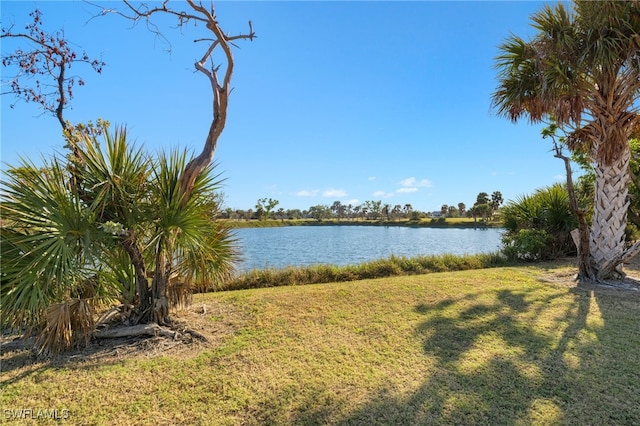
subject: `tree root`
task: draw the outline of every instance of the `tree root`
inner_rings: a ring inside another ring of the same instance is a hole
[[[118,327],[108,329],[98,330],[94,333],[94,337],[98,339],[123,338],[137,337],[144,336],[155,337],[159,336],[177,340],[183,336],[187,335],[194,339],[204,342],[208,342],[208,339],[200,333],[194,330],[187,328],[183,328],[176,330],[153,323],[151,324],[143,324],[130,326]]]
[[[109,329],[99,330],[94,333],[94,337],[98,339],[119,338],[131,337],[148,336],[152,337],[159,336],[175,339],[179,337],[179,333],[168,328],[155,324],[141,324],[132,326],[118,327]]]

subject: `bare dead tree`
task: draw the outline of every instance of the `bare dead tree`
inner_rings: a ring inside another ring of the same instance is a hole
[[[571,210],[578,220],[578,228],[571,233],[577,248],[578,254],[578,277],[580,278],[593,276],[592,266],[590,261],[589,234],[589,226],[586,217],[586,213],[584,209],[579,206],[573,181],[571,166],[571,159],[564,154],[562,146],[555,136],[555,131],[544,135],[551,137],[553,143],[554,157],[561,159],[564,163],[568,196]]]
[[[151,20],[152,16],[161,13],[168,14],[176,17],[180,28],[184,27],[191,22],[204,24],[211,36],[194,40],[194,42],[201,42],[208,43],[203,55],[194,65],[196,70],[207,77],[212,91],[212,119],[202,152],[188,163],[181,178],[181,187],[186,198],[191,193],[195,179],[199,174],[213,159],[219,138],[226,124],[229,96],[232,90],[231,84],[234,68],[234,59],[232,49],[235,41],[245,39],[252,41],[256,37],[251,21],[248,21],[249,32],[245,34],[229,35],[224,33],[217,20],[213,3],[208,9],[201,4],[190,0],[185,1],[191,7],[190,11],[173,9],[168,6],[170,0],[165,0],[161,6],[151,8],[145,3],[135,7],[129,0],[122,0],[126,7],[126,12],[110,9],[103,9],[102,14],[115,13],[127,19],[137,22],[144,20],[151,31],[160,38],[166,39]],[[215,64],[213,57],[213,53],[217,50],[222,50],[224,57],[224,64]],[[221,76],[220,69],[224,71]]]
[[[196,25],[203,23],[209,34],[205,37],[196,39],[194,42],[207,44],[202,57],[195,62],[195,70],[207,77],[212,91],[212,118],[202,151],[187,164],[180,178],[180,188],[184,203],[188,200],[192,192],[196,178],[213,159],[219,138],[226,124],[229,96],[232,90],[231,82],[234,69],[234,59],[232,49],[235,41],[246,39],[251,41],[256,37],[250,20],[248,34],[225,35],[218,22],[213,4],[208,8],[192,0],[186,0],[187,10],[169,7],[169,0],[165,0],[160,6],[151,7],[145,3],[135,5],[127,0],[122,0],[125,6],[123,11],[103,7],[101,15],[113,13],[132,21],[134,25],[140,22],[145,22],[148,29],[158,37],[167,40],[152,20],[153,15],[163,14],[175,17],[179,28],[183,28],[192,23]],[[158,243],[156,251],[155,270],[152,283],[153,319],[160,324],[168,323],[169,319],[168,286],[171,272],[170,243],[161,239]],[[222,51],[222,63],[215,63],[212,55],[217,51]]]

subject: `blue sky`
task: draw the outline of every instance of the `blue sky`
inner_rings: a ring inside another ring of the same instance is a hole
[[[393,205],[407,203],[422,211],[439,210],[442,204],[472,206],[479,192],[501,191],[505,199],[511,199],[562,179],[564,165],[550,154],[551,142],[540,137],[541,126],[531,126],[525,121],[515,124],[496,115],[490,104],[497,78],[493,67],[498,45],[511,33],[526,37],[533,33],[529,18],[544,2],[503,1],[447,2],[284,2],[217,1],[217,14],[224,30],[232,34],[246,30],[250,19],[258,37],[253,42],[241,41],[235,51],[236,65],[228,121],[215,156],[225,180],[226,207],[250,209],[263,197],[279,200],[279,207],[304,209],[317,204],[331,205],[334,201],[356,205],[370,199]],[[67,119],[76,122],[105,118],[115,125],[127,125],[130,137],[152,151],[183,147],[199,152],[208,130],[211,114],[211,95],[207,78],[193,71],[193,61],[202,55],[203,45],[192,41],[205,35],[199,27],[178,32],[167,19],[157,22],[171,45],[171,54],[166,53],[167,44],[155,38],[142,24],[132,28],[130,23],[114,15],[89,20],[98,10],[85,2],[19,1],[1,1],[1,25],[28,23],[28,13],[38,6],[47,29],[64,28],[66,37],[93,57],[101,57],[107,64],[101,76],[80,65],[73,70],[87,81],[85,87],[77,87]],[[63,143],[55,117],[42,115],[34,104],[19,103],[11,109],[12,97],[2,96],[1,153],[3,163],[15,165],[21,155],[34,160],[62,149]],[[16,45],[3,40],[3,54]]]

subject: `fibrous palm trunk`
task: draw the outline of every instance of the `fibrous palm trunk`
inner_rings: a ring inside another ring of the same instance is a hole
[[[130,229],[125,237],[120,242],[127,253],[135,271],[135,291],[138,297],[137,303],[138,321],[146,322],[150,316],[150,311],[151,301],[148,287],[148,283],[146,273],[146,268],[141,248],[138,244],[138,240],[134,231]]]
[[[170,251],[164,238],[161,238],[157,246],[154,277],[152,283],[153,313],[153,320],[160,325],[165,325],[170,323],[169,312],[168,287],[169,283],[169,279],[171,272],[171,262],[168,254]]]
[[[627,144],[621,154],[609,164],[597,164],[595,168],[596,176],[594,210],[590,234],[590,257],[596,276],[591,278],[599,279],[619,278],[623,275],[621,262],[625,253],[625,231],[627,220],[627,211],[629,204],[627,197],[628,192],[629,174],[630,150]]]

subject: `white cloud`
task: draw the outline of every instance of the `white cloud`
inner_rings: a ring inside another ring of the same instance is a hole
[[[414,187],[403,187],[401,188],[400,188],[395,192],[400,193],[410,193],[417,192],[418,190],[418,188]]]
[[[343,190],[339,189],[334,189],[330,188],[330,189],[325,190],[322,194],[323,197],[330,198],[338,198],[345,197],[347,196],[347,192]]]
[[[377,191],[373,193],[373,197],[380,198],[388,198],[393,197],[394,194],[391,192],[379,191]]]
[[[313,197],[318,195],[319,194],[319,190],[302,190],[295,193],[296,196],[305,197]]]
[[[400,181],[400,185],[403,187],[432,187],[432,182],[427,179],[423,179],[418,181],[415,177],[410,177]]]

